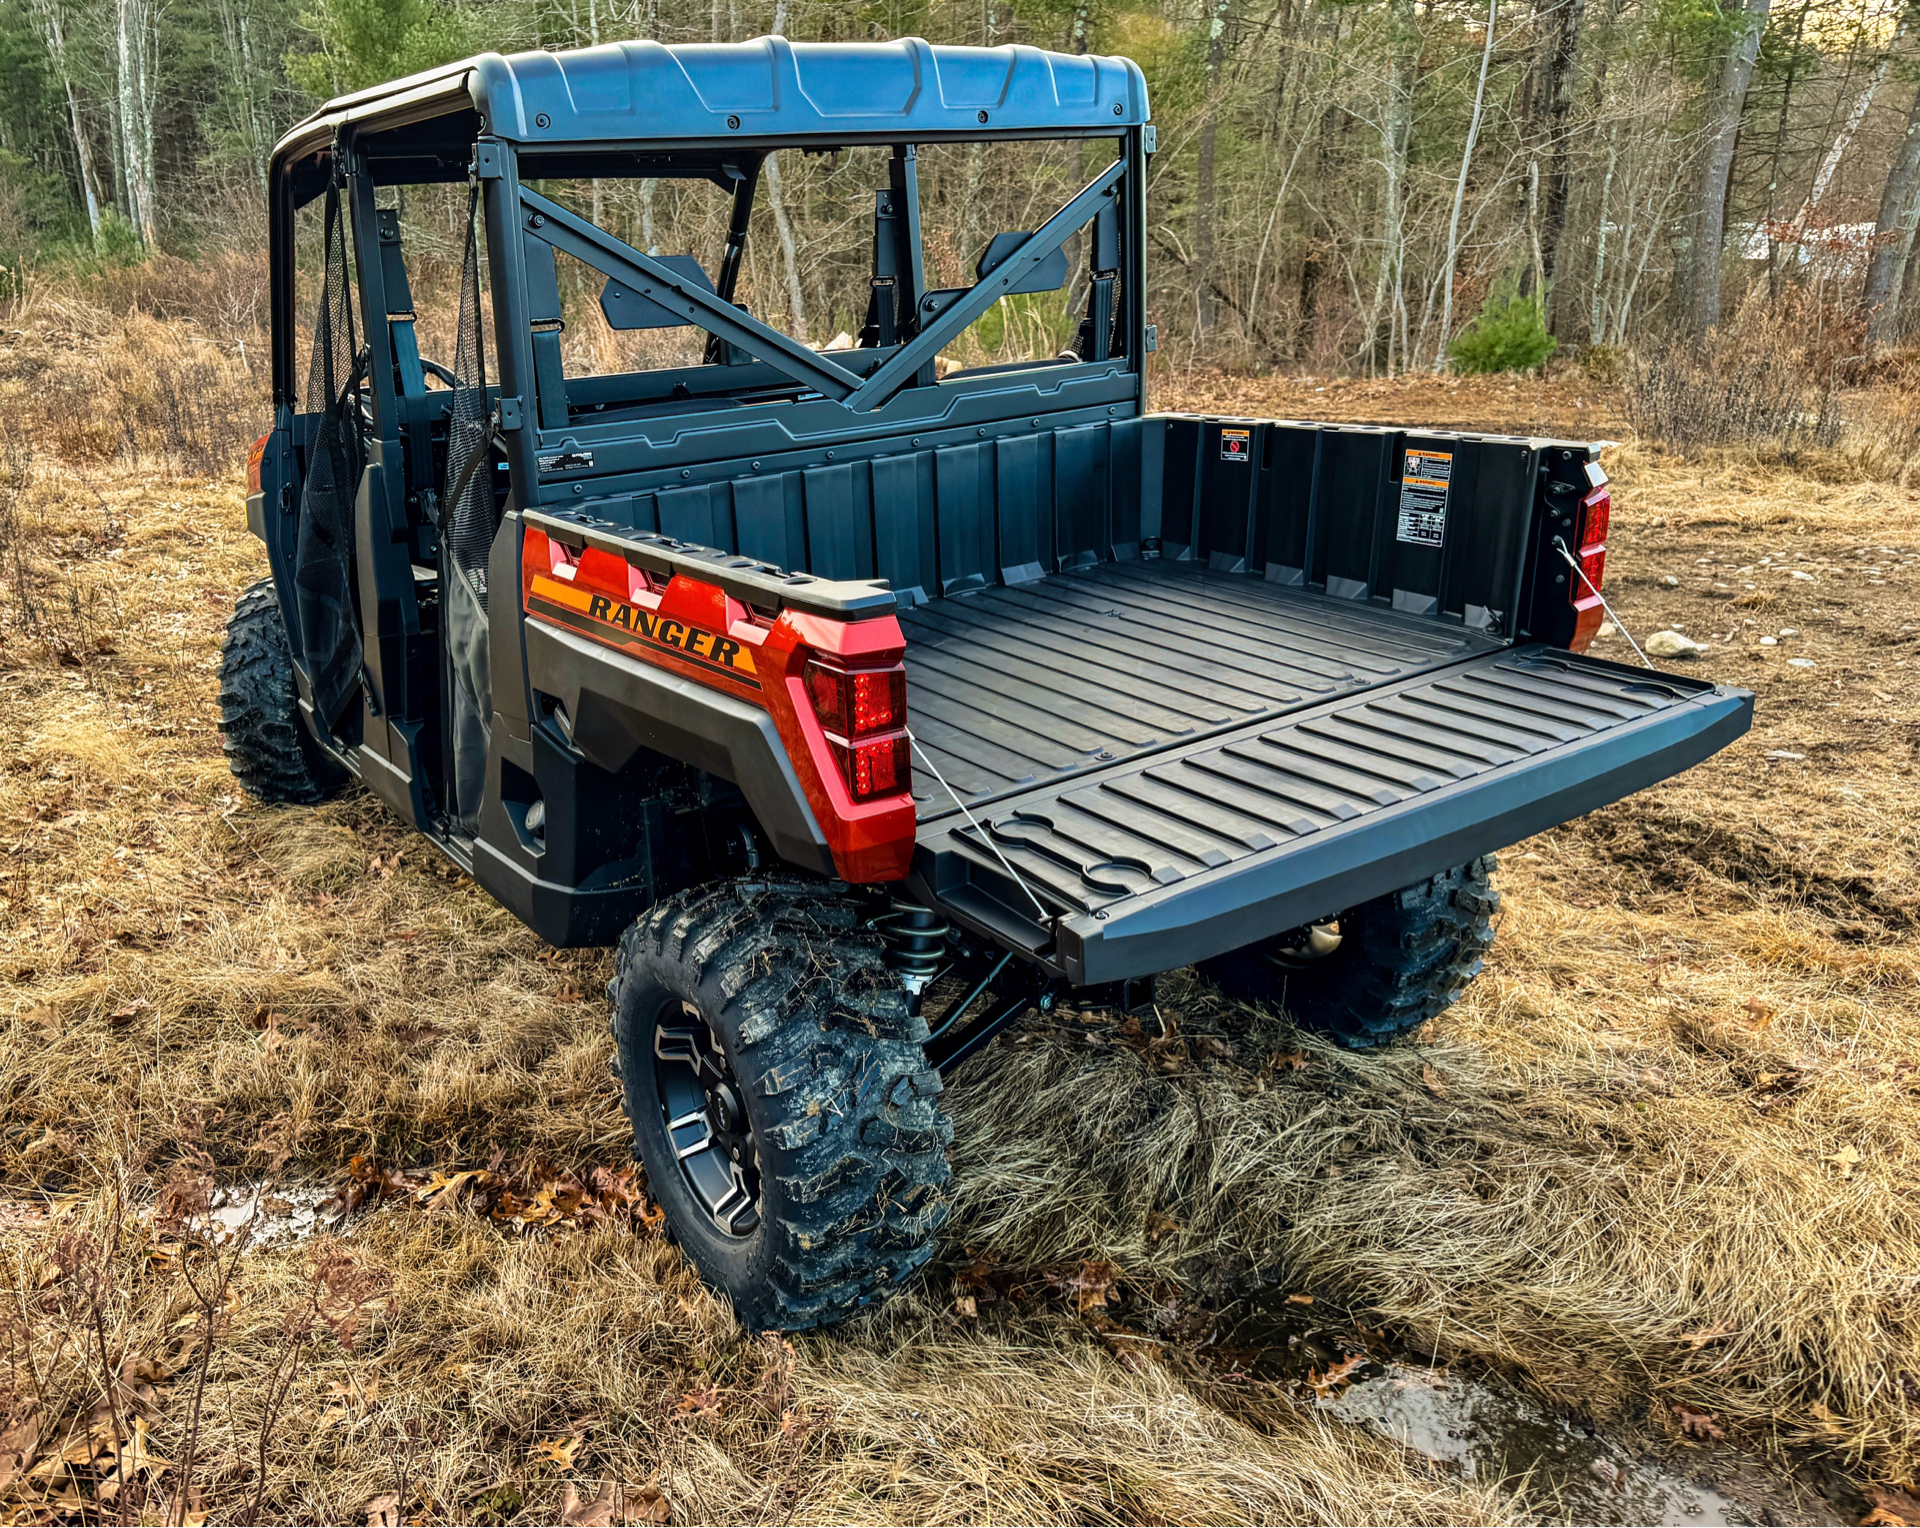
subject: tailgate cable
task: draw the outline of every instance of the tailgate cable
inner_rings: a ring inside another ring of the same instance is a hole
[[[1036,908],[1044,925],[1051,925],[1053,919],[1031,888],[1007,859],[987,831],[974,816],[921,747],[909,728],[907,734],[914,755],[928,768],[981,839]]]
[[[1580,580],[1600,601],[1608,616],[1627,641],[1645,667],[1651,670],[1655,668],[1616,613],[1612,609],[1603,593],[1588,578],[1568,549],[1562,537],[1554,536],[1552,546],[1562,557]]]

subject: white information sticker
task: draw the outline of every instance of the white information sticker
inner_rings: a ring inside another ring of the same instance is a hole
[[[1397,540],[1404,543],[1437,548],[1443,544],[1453,454],[1421,449],[1410,449],[1406,451],[1398,518]]]

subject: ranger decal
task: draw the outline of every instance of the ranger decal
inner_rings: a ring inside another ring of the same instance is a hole
[[[530,586],[532,595],[638,639],[645,645],[667,649],[676,655],[721,670],[758,687],[752,652],[738,640],[617,600],[598,592],[574,587],[559,580],[536,573]]]

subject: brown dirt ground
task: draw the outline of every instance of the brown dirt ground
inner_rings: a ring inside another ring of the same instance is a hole
[[[1552,1517],[1554,1501],[1521,1483],[1472,1483],[1313,1414],[1295,1388],[1225,1373],[1182,1344],[1120,1338],[1034,1273],[1031,1298],[954,1303],[990,1273],[1117,1265],[1116,1310],[1206,1306],[1259,1283],[1309,1291],[1408,1348],[1508,1375],[1566,1414],[1606,1426],[1710,1480],[1736,1470],[1711,1433],[1816,1485],[1853,1521],[1870,1491],[1920,1474],[1920,954],[1914,832],[1920,494],[1756,461],[1672,462],[1626,447],[1610,458],[1618,486],[1607,590],[1636,636],[1676,624],[1710,647],[1693,668],[1759,692],[1754,734],[1689,775],[1506,853],[1500,939],[1486,975],[1411,1047],[1349,1057],[1176,977],[1165,996],[1184,1043],[1129,1046],[1109,1023],[1039,1025],[994,1045],[952,1085],[958,1204],[939,1267],[882,1313],[786,1346],[745,1338],[666,1242],[643,1227],[522,1233],[465,1211],[366,1213],[345,1240],[249,1252],[205,1343],[177,1251],[142,1213],[175,1163],[202,1151],[222,1178],[339,1182],[352,1155],[445,1171],[548,1159],[580,1175],[626,1161],[601,1002],[604,952],[552,953],[358,790],[315,810],[266,808],[240,794],[219,753],[212,671],[234,592],[263,571],[232,479],[42,458],[22,544],[59,594],[68,663],[18,623],[0,627],[0,1163],[10,1424],[89,1417],[105,1352],[178,1372],[123,1406],[151,1446],[121,1502],[148,1518],[187,1472],[202,1511],[241,1516],[264,1474],[263,1520],[356,1520],[389,1492],[406,1520],[545,1521],[611,1482],[635,1522],[658,1484],[676,1519],[1489,1522]],[[1615,400],[1584,381],[1325,384],[1204,377],[1161,383],[1157,404],[1268,416],[1381,419],[1626,437]],[[0,1495],[21,1521],[103,1514],[53,1470],[15,1480],[0,1434]],[[287,1322],[320,1289],[330,1317],[308,1338]],[[99,1488],[85,1448],[68,1480]],[[209,1375],[195,1434],[193,1364]],[[292,1380],[270,1430],[276,1372]]]

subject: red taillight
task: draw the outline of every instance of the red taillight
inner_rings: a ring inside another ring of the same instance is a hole
[[[903,665],[881,670],[845,670],[811,660],[804,671],[805,688],[854,801],[861,802],[909,790],[911,782],[910,742],[904,733],[907,718],[905,673]]]
[[[1583,512],[1580,544],[1583,548],[1604,544],[1607,539],[1610,522],[1610,491],[1602,487],[1591,491],[1583,500]]]
[[[1607,536],[1610,524],[1610,494],[1604,483],[1583,497],[1577,553],[1578,575],[1570,580],[1569,601],[1577,611],[1574,632],[1568,646],[1572,651],[1583,652],[1588,649],[1604,618],[1604,607],[1599,592],[1604,584]]]
[[[895,794],[910,788],[911,779],[910,746],[907,738],[903,735],[853,745],[850,751],[838,745],[835,751],[843,755],[843,767],[847,769],[851,793],[856,801],[865,801],[877,796]]]
[[[249,495],[261,493],[262,489],[261,482],[262,462],[271,438],[271,432],[254,441],[249,450],[247,464],[247,486]]]
[[[907,710],[904,667],[878,671],[845,671],[810,661],[805,670],[805,685],[817,716],[826,730],[848,738],[861,738],[904,725]]]

